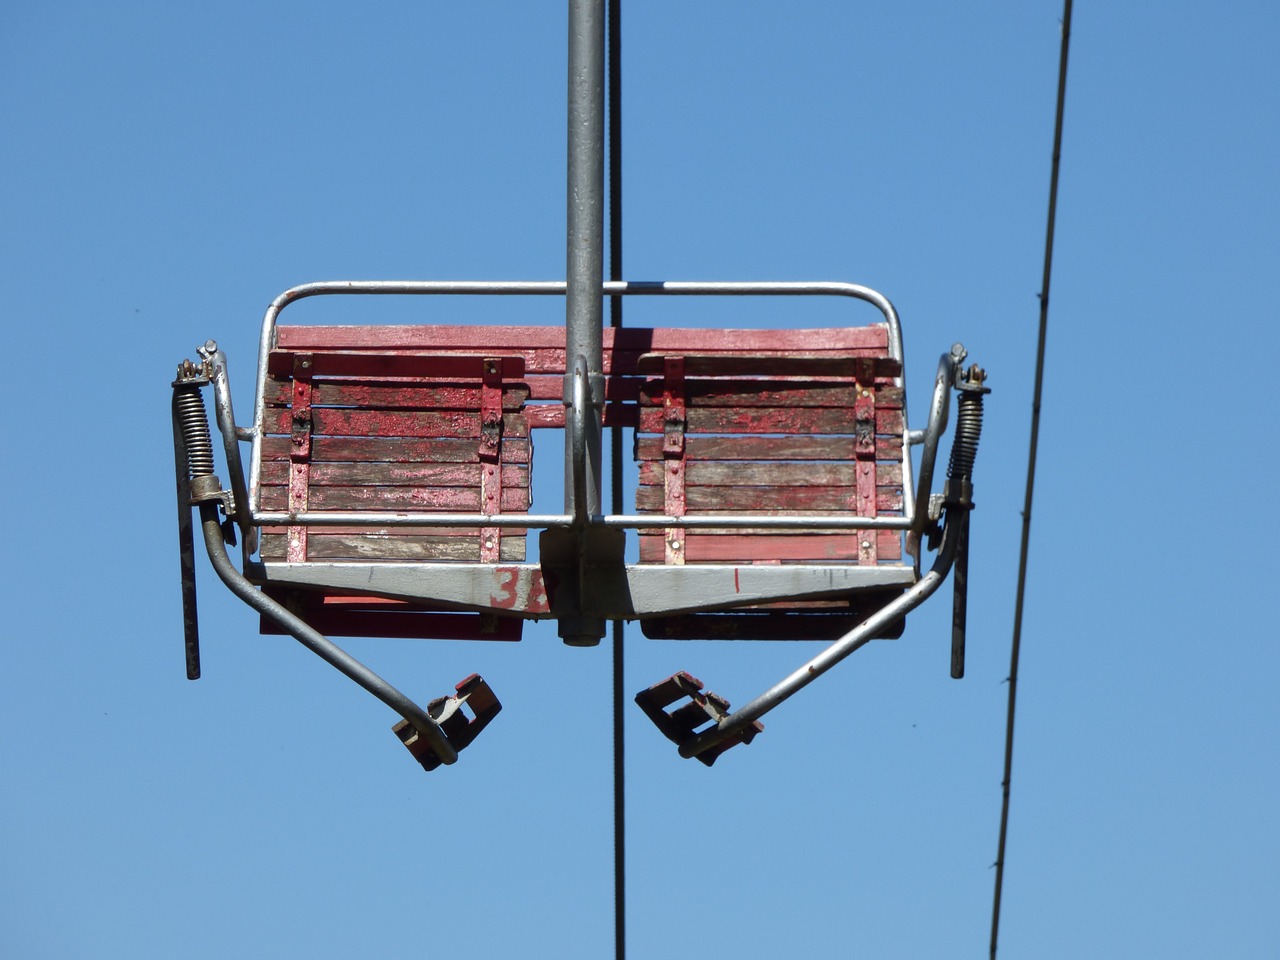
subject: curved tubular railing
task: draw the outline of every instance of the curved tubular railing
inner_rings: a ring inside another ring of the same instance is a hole
[[[251,522],[249,506],[250,502],[242,463],[228,376],[226,355],[210,340],[200,352],[212,361],[213,369],[210,381],[214,392],[216,422],[223,439],[224,450],[235,507],[234,519],[241,532],[245,559],[256,550],[257,529]]]
[[[946,427],[949,416],[950,393],[958,363],[953,354],[945,354],[940,358],[936,374],[928,421],[923,432],[921,462],[911,533],[917,538],[928,523],[929,501],[939,442]]]
[[[962,528],[961,518],[948,517],[944,527],[943,539],[933,565],[929,572],[903,593],[780,682],[741,708],[680,746],[678,751],[682,757],[692,758],[732,737],[803,688],[870,641],[884,629],[904,617],[935,592],[945,579],[954,561]]]
[[[257,479],[259,475],[269,353],[274,346],[277,320],[284,308],[298,300],[321,295],[516,295],[566,296],[567,286],[564,281],[326,281],[299,285],[283,292],[269,305],[262,322],[250,459],[249,522],[256,525],[290,522],[323,525],[338,525],[356,522],[428,527],[460,525],[566,527],[574,523],[571,515],[459,515],[361,514],[358,520],[338,514],[304,513],[295,515],[261,512]],[[895,308],[884,295],[868,287],[844,282],[658,282],[608,281],[602,284],[602,296],[630,295],[725,296],[841,296],[861,300],[879,308],[887,327],[889,355],[900,363],[903,359],[901,325]],[[857,529],[910,529],[915,522],[916,500],[909,449],[910,441],[904,397],[903,465],[904,518],[877,518],[827,518],[820,526]],[[806,525],[793,522],[804,518],[719,517],[714,518],[681,517],[675,526],[758,527],[796,528]],[[666,517],[602,517],[606,525],[631,527],[665,525]],[[905,376],[900,374],[899,381],[905,387]]]
[[[201,523],[208,554],[215,571],[229,589],[251,607],[274,621],[305,646],[376,697],[409,722],[430,745],[438,758],[447,765],[457,761],[457,753],[435,721],[419,706],[400,691],[249,582],[230,561],[223,541],[217,503],[207,502],[200,505]]]

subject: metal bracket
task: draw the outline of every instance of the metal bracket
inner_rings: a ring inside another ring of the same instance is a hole
[[[693,739],[706,723],[717,724],[730,715],[730,706],[727,700],[709,691],[703,692],[702,682],[683,670],[636,695],[635,701],[667,738],[682,746]],[[696,759],[710,767],[719,755],[739,743],[750,743],[764,728],[762,723],[755,721],[723,740],[697,754]],[[665,708],[684,697],[689,697],[689,702],[669,713]]]
[[[501,710],[501,704],[480,675],[472,674],[456,685],[456,695],[434,699],[427,704],[427,713],[437,724],[455,751],[460,751],[471,743],[485,727]],[[393,730],[426,771],[433,771],[443,762],[429,743],[408,720],[403,720],[393,726]],[[464,705],[469,707],[473,715],[469,720],[463,710]]]

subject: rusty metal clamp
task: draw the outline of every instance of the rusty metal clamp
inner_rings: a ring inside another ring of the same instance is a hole
[[[456,685],[454,696],[435,698],[427,704],[427,713],[443,733],[449,744],[457,752],[468,746],[501,710],[501,705],[491,689],[479,674],[472,674]],[[403,720],[393,726],[393,730],[426,771],[434,770],[443,762],[430,741],[419,735],[419,731],[407,720]],[[465,705],[472,713],[470,720],[463,711]]]
[[[682,746],[693,740],[700,728],[709,723],[715,725],[730,715],[730,706],[727,700],[709,691],[704,692],[702,682],[683,670],[635,695],[636,702],[667,738]],[[738,730],[731,736],[718,742],[696,754],[696,759],[710,767],[719,755],[739,743],[749,744],[765,727],[756,720]],[[669,712],[664,708],[686,696],[690,702]]]

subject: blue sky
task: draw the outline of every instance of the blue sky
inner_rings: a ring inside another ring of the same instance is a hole
[[[0,18],[0,264],[5,408],[15,429],[3,465],[8,553],[0,663],[0,948],[11,958],[350,957],[460,949],[477,956],[599,958],[613,949],[608,649],[568,650],[543,626],[515,647],[366,640],[349,646],[413,695],[429,699],[475,669],[493,682],[507,709],[457,766],[424,776],[389,733],[390,713],[288,639],[258,637],[254,616],[201,571],[205,679],[183,679],[168,414],[173,366],[211,336],[228,352],[240,416],[247,416],[261,310],[280,289],[315,279],[556,279],[564,276],[565,11],[562,4],[93,4],[9,2]],[[918,419],[938,353],[962,338],[994,387],[978,466],[967,679],[947,678],[948,604],[940,599],[911,617],[903,640],[868,647],[769,718],[767,734],[708,769],[682,759],[634,708],[627,714],[629,954],[648,958],[691,946],[732,956],[970,957],[987,951],[1008,664],[1061,13],[1057,2],[865,4],[653,3],[625,9],[625,272],[630,279],[842,279],[884,290],[904,317],[909,395]],[[1205,5],[1079,3],[1074,22],[1039,480],[1035,507],[1001,957],[1274,957],[1280,860],[1276,615],[1265,492],[1274,474],[1275,273],[1280,259],[1280,71],[1274,54],[1280,15],[1260,1]],[[740,703],[808,657],[808,647],[656,643],[631,632],[625,656],[628,690],[685,668]],[[702,323],[804,325],[804,316],[705,302]],[[404,317],[359,305],[355,322]],[[633,322],[663,322],[648,303]]]

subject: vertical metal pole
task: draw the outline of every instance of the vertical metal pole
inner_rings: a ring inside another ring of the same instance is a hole
[[[612,683],[613,715],[615,960],[626,960],[626,828],[625,805],[625,730],[624,621],[615,619],[612,624]],[[622,264],[621,73],[621,0],[608,0],[607,29],[607,54],[609,206],[609,278],[615,281],[623,280]],[[611,432],[611,508],[616,513],[624,513],[622,473],[622,428],[615,426]],[[610,298],[610,326],[616,330],[623,326],[622,296]]]
[[[586,412],[587,496],[586,514],[593,517],[601,515],[603,375],[603,246],[604,56],[605,24],[603,0],[569,0],[568,81],[567,248],[566,363],[565,401],[572,401],[571,373],[576,356],[586,359],[589,382],[589,408]],[[566,512],[573,513],[573,452],[566,449]]]

